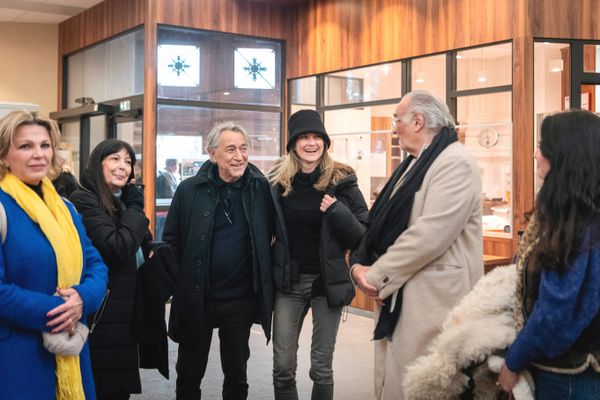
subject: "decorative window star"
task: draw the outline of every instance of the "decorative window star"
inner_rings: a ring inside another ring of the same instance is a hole
[[[190,65],[186,63],[187,62],[183,59],[178,55],[177,55],[176,59],[172,60],[174,62],[170,64],[168,64],[168,67],[172,68],[172,72],[175,72],[179,77],[181,73],[185,72],[186,69],[190,67]]]
[[[275,71],[276,67],[275,58],[275,51],[271,48],[236,48],[234,52],[234,87],[242,89],[275,89],[276,81]]]
[[[262,71],[263,72],[267,71],[267,68],[262,66],[260,62],[257,61],[256,57],[254,57],[253,56],[251,64],[249,61],[249,65],[244,67],[244,70],[249,72],[247,73],[252,76],[252,80],[255,81],[257,80],[257,76],[262,75]]]

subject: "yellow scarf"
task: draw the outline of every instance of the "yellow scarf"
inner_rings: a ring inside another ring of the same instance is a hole
[[[44,195],[44,199],[11,173],[9,171],[0,183],[0,188],[13,198],[17,203],[35,223],[38,223],[42,231],[50,243],[56,256],[58,275],[58,287],[62,289],[70,288],[80,282],[83,265],[83,256],[80,239],[68,209],[48,178],[42,179],[42,191]],[[57,383],[56,396],[57,400],[85,400],[82,381],[79,356],[60,356],[56,355],[56,369]]]

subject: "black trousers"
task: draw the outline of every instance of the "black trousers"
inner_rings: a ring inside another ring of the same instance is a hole
[[[224,374],[224,380],[222,394],[223,400],[235,400],[246,399],[248,394],[247,373],[247,361],[250,355],[248,343],[251,327],[255,318],[257,305],[255,299],[231,300],[206,300],[204,317],[205,325],[200,338],[194,342],[179,343],[178,358],[176,365],[177,378],[176,383],[176,400],[196,400],[201,399],[201,392],[200,385],[206,370],[213,330],[219,328],[221,368]]]

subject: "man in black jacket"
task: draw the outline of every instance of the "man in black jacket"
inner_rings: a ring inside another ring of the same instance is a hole
[[[269,341],[273,300],[273,285],[271,268],[270,249],[273,227],[273,205],[268,181],[256,167],[248,163],[249,137],[241,126],[229,122],[213,127],[207,138],[207,150],[212,160],[204,164],[195,177],[186,180],[179,185],[172,201],[162,238],[172,246],[180,267],[180,275],[169,318],[169,336],[179,344],[176,390],[177,399],[201,399],[200,385],[206,369],[213,329],[219,328],[221,365],[224,372],[223,399],[246,399],[248,389],[246,369],[249,352],[248,342],[251,326],[255,320],[259,320]]]

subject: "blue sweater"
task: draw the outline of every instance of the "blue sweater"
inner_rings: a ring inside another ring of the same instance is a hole
[[[7,218],[7,233],[5,242],[0,249],[0,399],[38,400],[55,399],[55,356],[43,347],[41,332],[51,330],[45,325],[49,320],[45,314],[63,302],[60,298],[53,295],[57,285],[57,269],[54,251],[37,223],[34,223],[9,195],[0,189],[0,201],[6,210]],[[100,256],[87,237],[80,218],[75,212],[71,205],[67,204],[80,238],[84,257],[82,277],[79,285],[74,286],[82,298],[84,305],[82,322],[99,307],[107,285],[107,269]],[[83,383],[86,399],[95,399],[95,392],[87,343],[79,356]]]
[[[538,299],[522,330],[518,334],[506,355],[506,365],[512,372],[519,372],[526,368],[529,364],[543,358],[556,358],[568,350],[597,315],[600,310],[600,246],[596,245],[593,249],[582,251],[576,258],[567,272],[561,275],[556,272],[543,270],[541,274]]]

